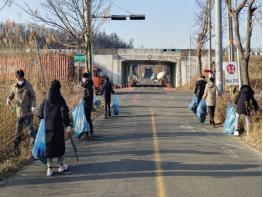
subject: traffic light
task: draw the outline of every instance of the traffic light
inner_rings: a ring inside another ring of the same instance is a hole
[[[126,20],[126,15],[111,15],[111,20]]]
[[[129,16],[130,20],[145,20],[145,15],[131,15]]]

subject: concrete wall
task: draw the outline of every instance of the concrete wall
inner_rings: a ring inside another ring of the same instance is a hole
[[[199,70],[198,66],[197,57],[195,56],[191,56],[191,60],[190,71],[189,70],[189,59],[188,57],[182,58],[181,65],[182,65],[181,72],[182,85],[189,83],[189,79],[191,76],[191,79],[197,75],[199,75]],[[208,60],[206,56],[205,55],[202,59],[203,69],[208,68]],[[214,58],[212,58],[212,61],[214,61]],[[190,73],[190,77],[189,75]]]
[[[113,55],[94,55],[94,60],[96,65],[97,64],[103,68],[104,70],[105,68],[105,74],[112,80],[114,84],[120,84],[121,72],[121,65],[119,60]]]
[[[113,83],[118,85],[122,85],[122,73],[126,72],[124,66],[123,61],[151,61],[169,62],[169,64],[175,64],[174,71],[175,79],[175,83],[176,87],[180,87],[182,85],[189,83],[189,79],[192,78],[198,74],[197,60],[196,56],[191,56],[191,64],[189,68],[189,57],[185,56],[181,56],[180,52],[163,52],[159,49],[119,49],[117,50],[113,50],[111,54],[107,54],[103,53],[94,56],[95,63],[99,64],[103,68],[105,68],[106,74],[108,76],[112,79]],[[203,64],[203,68],[207,67],[208,64],[206,55],[202,59]]]

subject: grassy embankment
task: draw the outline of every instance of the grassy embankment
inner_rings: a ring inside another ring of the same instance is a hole
[[[0,121],[1,125],[0,130],[0,180],[15,172],[23,166],[31,162],[32,161],[30,145],[28,135],[26,131],[23,132],[23,140],[21,146],[21,156],[17,157],[13,157],[13,144],[15,133],[15,124],[16,118],[15,114],[10,107],[6,105],[6,97],[8,96],[12,82],[2,82],[0,89],[1,89],[0,94]],[[70,109],[71,110],[78,103],[81,96],[81,90],[80,86],[76,86],[75,84],[69,84],[65,82],[62,82],[62,93]],[[37,98],[37,104],[38,106],[47,92],[47,88],[41,88],[37,83],[33,83]],[[93,113],[93,119],[101,113],[103,109],[99,108],[96,112]],[[38,118],[34,117],[34,122],[35,128],[38,128],[39,121]]]

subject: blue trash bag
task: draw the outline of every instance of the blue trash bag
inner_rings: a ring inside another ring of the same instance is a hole
[[[197,110],[197,116],[199,117],[200,123],[204,123],[206,118],[207,113],[206,108],[206,102],[203,98],[198,105]]]
[[[194,95],[189,105],[189,109],[194,113],[196,114],[197,109],[198,105],[198,100],[197,96]]]
[[[114,115],[118,115],[119,113],[119,97],[120,96],[114,95],[113,101],[113,105],[112,106]]]
[[[41,119],[39,126],[38,132],[36,136],[35,142],[32,150],[32,154],[35,159],[39,160],[43,163],[46,164],[47,161],[45,157],[45,120],[43,119]]]
[[[236,113],[236,111],[235,107],[231,104],[229,104],[227,110],[226,116],[224,124],[224,130],[223,132],[227,134],[233,134],[235,130]]]
[[[101,104],[101,100],[96,96],[94,96],[93,102],[93,106],[96,110]]]
[[[80,100],[78,106],[74,107],[72,111],[73,122],[74,132],[75,135],[80,138],[84,133],[89,133],[90,131],[89,125],[86,118],[84,108],[84,104],[83,100]]]

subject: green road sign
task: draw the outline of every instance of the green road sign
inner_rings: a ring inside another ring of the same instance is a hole
[[[74,57],[74,62],[85,63],[86,61],[86,55],[84,54],[75,54]]]

